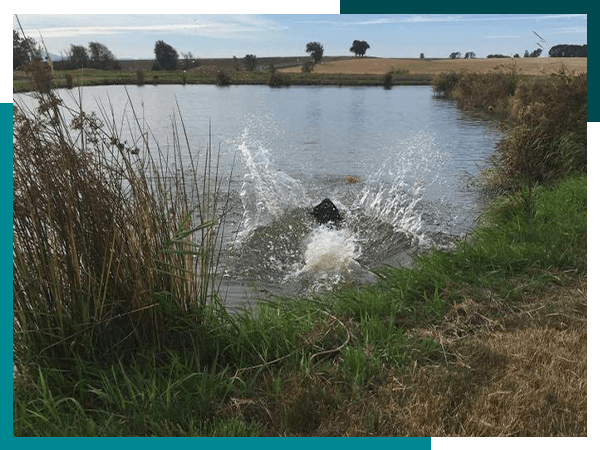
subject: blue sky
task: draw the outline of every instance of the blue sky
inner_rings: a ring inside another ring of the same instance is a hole
[[[446,57],[453,51],[464,53],[472,50],[480,58],[492,53],[512,54],[535,50],[540,43],[546,51],[556,44],[587,44],[587,14],[528,14],[470,15],[466,14],[440,15],[430,14],[388,15],[289,14],[248,15],[244,14],[212,15],[172,14],[141,15],[137,14],[61,15],[18,14],[25,33],[37,40],[42,36],[49,51],[56,54],[66,54],[72,44],[87,46],[91,41],[104,43],[118,58],[154,58],[154,44],[158,39],[169,43],[180,53],[191,52],[194,57],[242,57],[248,54],[262,56],[305,56],[306,42],[317,41],[323,44],[326,55],[350,55],[349,49],[354,39],[366,40],[371,48],[366,55],[382,57],[418,57],[421,52],[427,57]]]

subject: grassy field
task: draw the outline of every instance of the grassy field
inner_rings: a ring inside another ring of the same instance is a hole
[[[213,259],[220,257],[217,246],[221,211],[211,198],[189,187],[218,182],[201,162],[185,171],[175,164],[149,159],[143,131],[134,146],[120,137],[124,124],[103,125],[93,116],[72,111],[74,118],[61,118],[53,91],[38,93],[42,108],[28,113],[14,107],[13,148],[13,339],[16,374],[13,386],[13,435],[18,436],[587,436],[587,75],[562,72],[552,77],[522,77],[505,70],[500,74],[443,73],[432,80],[436,94],[454,98],[461,107],[501,113],[507,132],[482,183],[496,194],[473,232],[451,252],[431,251],[415,258],[412,269],[389,267],[378,272],[378,284],[341,290],[319,297],[261,301],[255,310],[229,315],[214,292]],[[46,88],[52,75],[40,68],[35,84]],[[187,156],[190,151],[182,137],[176,153]],[[177,124],[172,136],[184,137],[186,124]],[[192,161],[212,158],[210,146]]]
[[[383,75],[389,72],[398,73],[433,76],[447,71],[466,71],[472,73],[488,73],[500,70],[514,70],[521,75],[547,75],[557,72],[562,69],[575,73],[587,73],[587,58],[520,58],[450,59],[418,59],[396,58],[354,58],[346,60],[333,61],[317,65],[314,70],[315,74]],[[286,73],[300,73],[300,67],[289,67],[281,70]]]

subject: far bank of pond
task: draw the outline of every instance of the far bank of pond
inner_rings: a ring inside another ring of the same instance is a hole
[[[190,70],[125,72],[127,71],[111,71],[95,69],[82,69],[80,70],[54,70],[53,75],[53,84],[54,88],[107,85],[153,85],[176,84],[255,85],[274,85],[274,74],[268,71],[258,72],[228,72],[225,78],[218,79],[218,73]],[[278,82],[272,87],[279,87],[295,85],[338,86],[385,86],[386,80],[384,75],[360,74],[324,74],[302,73],[285,73],[275,72]],[[391,74],[391,78],[387,83],[394,85],[430,85],[433,77],[429,75],[400,74]],[[30,91],[32,87],[25,73],[21,71],[15,71],[13,75],[13,93]]]

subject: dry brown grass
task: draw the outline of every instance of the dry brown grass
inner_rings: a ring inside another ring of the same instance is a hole
[[[267,394],[251,398],[233,398],[221,414],[227,417],[264,424],[263,436],[525,436],[587,436],[587,317],[586,280],[581,280],[570,286],[554,286],[539,297],[513,307],[492,299],[482,304],[468,298],[452,306],[441,325],[409,331],[412,336],[433,338],[442,347],[444,356],[438,361],[416,360],[403,372],[387,366],[368,392],[358,390],[341,377],[336,368],[339,360],[299,377],[294,373],[280,373],[275,376],[283,380],[278,395]],[[261,382],[271,387],[274,374],[265,373]]]
[[[415,363],[404,376],[392,371],[385,375],[385,382],[377,386],[369,397],[348,404],[321,423],[316,433],[322,435],[349,436],[587,436],[587,371],[586,280],[569,287],[553,287],[543,296],[511,311],[505,310],[502,319],[499,312],[490,317],[490,305],[482,305],[468,299],[454,306],[442,326],[412,332],[431,335],[443,347],[448,363]]]
[[[430,59],[386,58],[355,58],[353,59],[337,61],[316,65],[313,72],[317,74],[362,74],[383,75],[389,72],[407,72],[412,75],[423,74],[433,75],[450,71],[466,71],[478,73],[487,73],[496,71],[500,69],[509,70],[516,68],[518,75],[544,75],[555,73],[564,68],[575,73],[587,73],[587,58],[534,58],[498,59],[494,58],[470,59]],[[281,69],[282,72],[301,73],[301,66]]]

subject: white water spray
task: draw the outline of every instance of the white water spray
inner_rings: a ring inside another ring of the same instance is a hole
[[[370,175],[363,178],[362,190],[357,184],[348,184],[344,176],[294,178],[273,165],[270,151],[249,137],[246,131],[237,147],[243,166],[243,177],[240,190],[243,218],[241,238],[238,249],[240,256],[236,270],[253,282],[262,281],[271,285],[278,284],[284,292],[319,292],[333,289],[337,286],[373,283],[377,277],[369,270],[386,264],[410,266],[411,255],[417,248],[429,242],[427,225],[423,218],[423,199],[437,180],[437,173],[444,162],[443,154],[439,152],[432,136],[418,133],[399,143]],[[310,212],[312,207],[324,198],[330,197],[345,216],[342,229],[317,226]]]
[[[292,277],[309,281],[309,291],[316,291],[331,290],[335,285],[342,285],[372,283],[376,282],[376,276],[359,264],[357,260],[362,252],[355,235],[349,229],[335,229],[324,226],[320,226],[312,231],[307,239],[307,245],[304,254],[304,264],[302,268],[292,275]]]
[[[238,147],[245,169],[245,175],[240,194],[243,203],[244,213],[244,225],[242,231],[244,233],[278,218],[290,205],[303,206],[308,206],[309,202],[306,193],[302,184],[284,172],[278,170],[271,165],[269,152],[263,147],[252,148],[247,142],[247,136],[245,132]]]
[[[321,226],[312,232],[308,239],[307,249],[304,254],[305,265],[299,272],[348,272],[354,265],[359,264],[355,261],[360,255],[360,249],[356,241],[356,237],[350,233],[347,229],[338,230],[329,228],[326,226]]]

